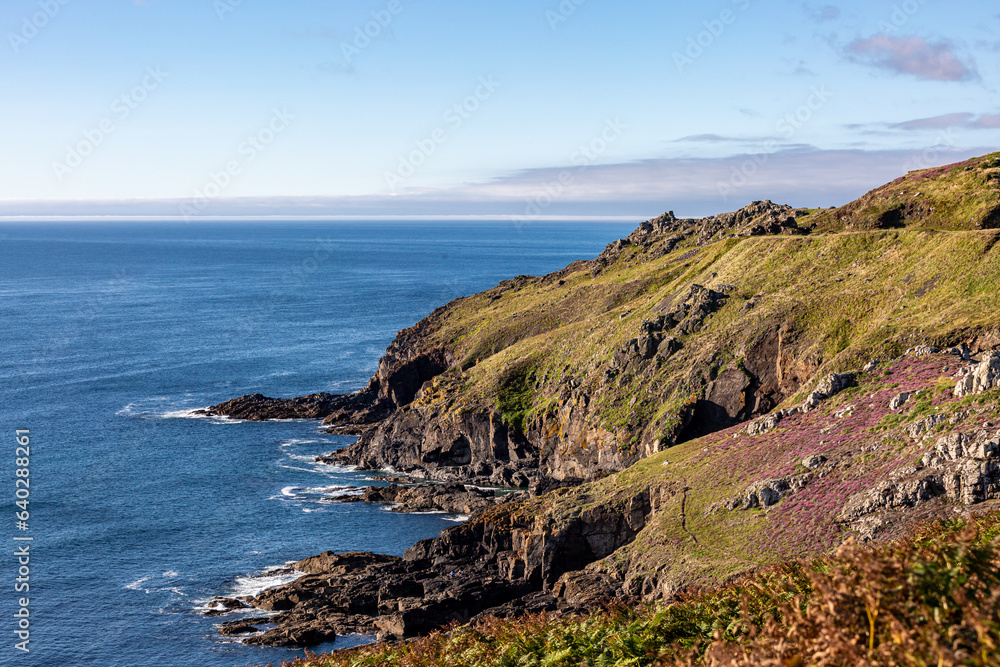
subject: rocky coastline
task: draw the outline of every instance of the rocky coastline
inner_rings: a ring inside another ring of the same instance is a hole
[[[924,323],[869,336],[855,349],[845,337],[853,322],[825,322],[844,289],[845,269],[815,270],[804,287],[783,295],[727,282],[715,270],[721,256],[748,237],[782,237],[769,247],[826,256],[799,220],[812,214],[769,202],[756,202],[738,212],[687,221],[668,213],[642,224],[632,235],[609,245],[599,257],[541,277],[519,276],[483,293],[451,302],[395,337],[365,388],[350,395],[316,394],[286,400],[254,394],[211,406],[204,413],[246,420],[314,418],[332,433],[358,435],[357,442],[316,461],[391,473],[390,486],[371,486],[331,501],[384,503],[401,512],[438,511],[470,516],[468,520],[410,548],[402,557],[365,553],[319,554],[292,565],[303,577],[248,599],[219,601],[224,611],[241,617],[221,624],[220,633],[265,646],[310,646],[355,632],[396,641],[485,616],[511,617],[530,612],[578,613],[615,601],[668,599],[710,571],[717,578],[773,561],[775,537],[763,545],[731,544],[729,534],[798,536],[795,516],[785,524],[780,510],[792,499],[834,488],[844,497],[810,506],[833,512],[814,548],[829,549],[849,531],[867,540],[894,534],[915,520],[1000,500],[999,437],[983,410],[960,410],[957,401],[1000,389],[1000,331],[991,323],[927,335]],[[862,291],[874,280],[857,259],[846,276]],[[576,331],[576,339],[557,338],[541,353],[537,340],[556,329]],[[727,472],[698,487],[692,480],[714,465]],[[936,288],[938,277],[913,286],[914,300]],[[728,273],[743,276],[761,261],[756,255]],[[643,278],[636,267],[656,265],[656,279]],[[807,300],[820,288],[829,293],[815,305]],[[887,314],[906,309],[885,297]],[[816,321],[833,331],[817,340]],[[593,283],[616,270],[611,286]],[[588,310],[597,302],[603,330]],[[942,352],[930,344],[963,346]],[[732,454],[737,444],[755,455]],[[563,364],[563,349],[578,355]],[[936,411],[955,410],[949,422]],[[528,306],[501,310],[520,299]],[[480,487],[505,488],[504,496]],[[545,353],[558,360],[541,366]]]

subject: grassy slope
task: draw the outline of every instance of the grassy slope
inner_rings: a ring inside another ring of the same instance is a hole
[[[736,365],[749,347],[769,332],[785,325],[808,343],[801,352],[829,369],[850,367],[863,358],[897,353],[915,341],[950,341],[962,330],[1000,327],[995,294],[1000,290],[1000,231],[943,232],[905,229],[793,237],[752,237],[720,241],[697,250],[696,257],[684,245],[666,257],[639,262],[641,250],[633,247],[595,278],[588,269],[568,273],[562,279],[532,280],[494,300],[488,292],[452,304],[435,334],[437,341],[453,345],[467,370],[439,381],[435,393],[424,396],[423,403],[444,402],[457,409],[473,403],[497,407],[515,425],[551,408],[567,377],[578,379],[598,403],[599,426],[615,434],[621,446],[652,440],[671,427],[677,412],[701,387],[691,381],[691,368],[704,368],[706,372]],[[603,374],[617,346],[639,334],[640,325],[663,300],[681,296],[692,283],[736,286],[736,292],[701,332],[681,338],[686,346],[664,366],[609,388],[601,385]],[[743,312],[746,302],[759,293],[765,295],[750,312]]]
[[[997,393],[957,402],[948,394],[958,362],[954,357],[898,358],[904,349],[918,343],[952,344],[981,332],[1000,332],[1000,230],[979,229],[967,210],[989,208],[996,193],[992,175],[997,155],[975,163],[910,176],[837,211],[818,211],[799,223],[816,225],[810,235],[725,238],[697,249],[690,238],[666,256],[632,245],[601,271],[582,263],[543,279],[525,278],[451,304],[436,317],[431,343],[450,346],[462,361],[460,368],[437,379],[420,401],[458,411],[475,404],[497,407],[511,423],[521,424],[553,408],[566,379],[572,378],[594,397],[599,421],[626,447],[659,435],[698,388],[691,369],[738,367],[747,350],[778,327],[796,332],[799,359],[810,356],[819,372],[854,370],[872,358],[897,359],[859,377],[859,385],[827,401],[813,413],[786,418],[773,433],[749,437],[736,427],[673,447],[602,480],[528,501],[518,511],[562,519],[597,504],[612,503],[646,489],[664,490],[661,506],[636,540],[598,565],[624,579],[653,582],[664,596],[693,581],[711,584],[756,567],[833,548],[847,537],[834,519],[848,496],[917,459],[934,441],[914,442],[903,433],[911,422],[930,413],[978,410],[972,420],[1000,420]],[[736,286],[727,304],[697,333],[682,338],[685,347],[664,366],[609,386],[601,382],[616,347],[639,334],[639,326],[663,301],[683,295],[692,283]],[[741,495],[753,482],[805,471],[799,463],[808,454],[825,454],[833,462],[825,475],[766,510],[719,510],[719,504]],[[385,662],[332,658],[329,665],[437,665],[580,664],[572,661],[477,661],[476,640],[460,646],[436,639],[424,657],[394,649],[374,649]],[[536,627],[496,625],[503,643],[534,657],[557,641],[545,633],[555,632],[562,642],[599,641],[611,621],[594,621],[599,626],[552,624]],[[904,229],[869,229],[872,212],[914,184],[937,199],[934,211],[913,212]],[[898,415],[887,416],[889,399],[901,391],[924,391]],[[613,622],[615,642],[647,631],[624,631]],[[932,506],[937,513],[953,511],[943,499]],[[800,401],[814,380],[785,403]],[[846,405],[857,406],[848,417],[835,416]],[[627,625],[648,617],[629,612]],[[706,639],[704,626],[686,636]],[[958,217],[940,221],[940,209]]]
[[[1000,152],[958,163],[913,172],[868,193],[858,200],[838,209],[813,211],[814,216],[804,222],[814,226],[817,231],[840,231],[846,229],[870,229],[886,225],[939,230],[970,230],[1000,227]]]

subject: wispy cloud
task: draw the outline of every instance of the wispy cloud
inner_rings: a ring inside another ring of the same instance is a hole
[[[672,141],[675,143],[680,142],[725,142],[738,141],[741,139],[715,134],[699,134],[695,135],[690,135]]]
[[[573,173],[572,182],[546,211],[547,215],[572,218],[633,216],[637,222],[670,209],[687,216],[703,216],[731,209],[756,199],[770,199],[798,206],[823,206],[847,203],[874,187],[906,173],[906,166],[921,150],[826,150],[800,145],[773,152],[750,184],[740,190],[741,201],[720,199],[718,185],[754,157],[744,153],[715,158],[662,158],[615,164],[589,166],[586,170],[575,171],[573,166],[525,170],[487,181],[446,189],[409,189],[392,196],[374,195],[355,197],[274,197],[217,199],[203,212],[203,217],[270,217],[287,220],[300,217],[447,218],[507,218],[523,214],[525,202],[549,193],[564,173]],[[0,201],[0,216],[42,217],[59,216],[177,217],[177,200],[56,201],[35,202]],[[990,152],[990,147],[958,149],[942,148],[935,153],[941,165]]]
[[[919,36],[905,36],[895,37],[880,33],[868,38],[855,40],[846,47],[846,54],[852,61],[899,74],[911,75],[921,79],[939,81],[965,81],[977,79],[979,76],[974,61],[963,62],[955,52],[953,44],[945,40],[934,42]]]
[[[888,124],[888,128],[915,131],[954,128],[961,128],[969,130],[992,129],[1000,129],[1000,114],[983,114],[979,115],[969,112],[958,112]]]
[[[808,3],[803,3],[803,8],[808,16],[815,21],[819,23],[823,23],[833,21],[837,19],[841,16],[841,9],[834,5],[828,4],[819,6]]]
[[[690,135],[673,140],[669,143],[720,143],[751,144],[778,139],[777,137],[769,136],[730,136],[710,133],[700,134]]]

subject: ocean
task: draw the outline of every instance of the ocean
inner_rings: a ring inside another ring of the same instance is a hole
[[[302,655],[302,651],[253,647],[220,638],[214,628],[228,618],[201,614],[213,597],[251,594],[289,579],[275,568],[325,550],[397,553],[463,519],[443,514],[401,515],[378,506],[325,501],[349,487],[371,484],[369,473],[315,464],[312,457],[349,444],[353,438],[323,434],[314,420],[255,423],[192,416],[190,411],[252,392],[285,397],[321,391],[346,393],[363,387],[394,334],[454,298],[480,291],[519,274],[539,275],[600,253],[606,244],[633,231],[634,223],[249,222],[0,224],[0,399],[3,405],[0,492],[0,634],[0,665],[215,667],[275,663]],[[30,431],[28,519],[19,529],[16,490],[18,428]],[[14,649],[19,597],[28,596],[30,654]],[[20,566],[13,552],[29,545],[28,593],[13,592]],[[318,649],[347,646],[365,639],[347,636]]]

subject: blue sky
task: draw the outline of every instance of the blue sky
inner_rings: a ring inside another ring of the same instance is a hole
[[[0,108],[0,215],[338,215],[651,216],[670,208],[683,215],[707,215],[765,197],[800,205],[839,205],[912,168],[950,162],[995,149],[1000,142],[1000,6],[982,1],[808,2],[717,0],[706,2],[547,0],[382,0],[350,2],[231,0],[6,0],[0,8],[0,82],[6,98]]]

